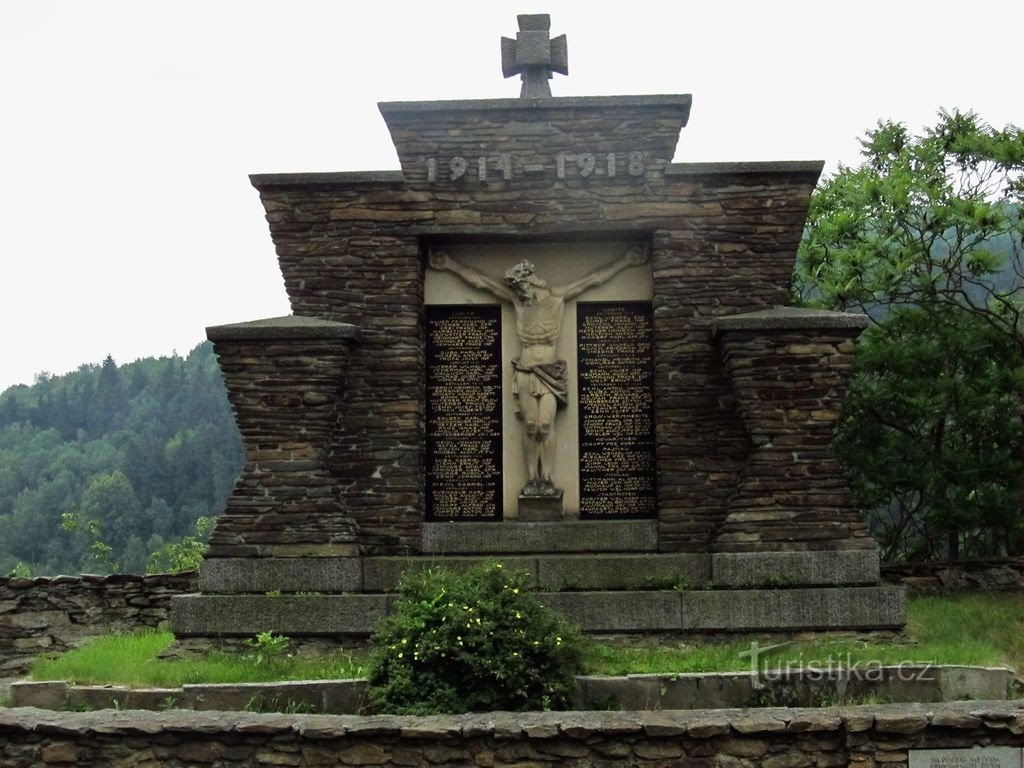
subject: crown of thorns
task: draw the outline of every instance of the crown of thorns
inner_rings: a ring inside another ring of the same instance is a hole
[[[527,260],[522,261],[505,272],[505,280],[510,283],[516,283],[524,281],[534,274],[535,266]]]

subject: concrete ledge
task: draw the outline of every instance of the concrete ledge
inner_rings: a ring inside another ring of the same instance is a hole
[[[361,333],[355,325],[308,317],[291,315],[238,323],[207,327],[206,331],[208,339],[215,342],[229,340],[288,340],[336,339],[348,341],[359,340]]]
[[[657,551],[657,522],[653,520],[632,521],[628,520],[593,521],[576,521],[525,523],[504,522],[488,523],[428,523],[423,525],[422,548],[426,554],[502,554],[511,553],[602,552]]]
[[[370,635],[390,609],[390,595],[355,595],[192,595],[176,596],[171,602],[171,622],[174,633],[179,636],[251,636],[260,632],[271,631],[297,636],[342,635]]]
[[[576,704],[580,709],[659,710],[681,710],[739,708],[769,701],[809,707],[872,696],[895,703],[1006,699],[1014,671],[1004,668],[903,665],[793,670],[778,674],[766,668],[757,676],[748,672],[577,676]],[[299,704],[323,714],[358,714],[366,708],[366,679],[187,685],[180,688],[134,689],[116,686],[78,686],[60,682],[16,682],[11,687],[12,706],[51,709],[125,709],[166,710],[169,706],[197,710],[240,711],[253,708],[278,712]]]
[[[537,558],[537,583],[543,591],[581,590],[618,590],[691,588],[704,586],[711,578],[710,557],[704,554],[676,553],[666,554],[628,554],[545,556]]]
[[[876,585],[881,580],[878,550],[840,550],[836,551],[814,551],[735,553],[718,553],[711,555],[711,579],[716,587],[741,588],[760,587],[862,585]]]
[[[732,331],[827,329],[862,329],[867,327],[869,323],[868,317],[862,314],[793,307],[778,306],[765,310],[723,317],[714,321],[712,325],[714,335]]]
[[[332,592],[354,592],[362,589],[362,570],[360,557],[319,557],[279,558],[265,557],[261,558],[210,558],[203,561],[199,574],[199,589],[207,593],[264,593],[274,591],[290,592],[309,591]]]
[[[831,707],[826,710],[774,707],[751,711],[743,709],[723,709],[714,711],[580,712],[477,713],[461,715],[351,717],[297,714],[287,715],[240,712],[225,716],[217,712],[180,710],[164,712],[131,711],[55,712],[27,707],[0,709],[0,729],[12,740],[15,733],[30,735],[38,742],[40,734],[54,734],[67,739],[91,734],[137,741],[162,735],[200,734],[204,741],[215,741],[219,735],[237,744],[247,735],[256,735],[261,745],[276,736],[298,736],[316,744],[328,739],[394,738],[409,742],[439,742],[450,745],[454,739],[542,740],[533,734],[565,735],[580,742],[607,735],[676,738],[685,735],[688,739],[713,742],[723,735],[770,735],[788,731],[803,735],[812,730],[818,733],[863,733],[873,730],[887,735],[914,734],[930,727],[940,728],[946,749],[954,745],[953,736],[959,732],[986,731],[986,744],[997,734],[1008,734],[1019,745],[1019,736],[1010,732],[1024,714],[1024,701],[987,700],[944,703],[939,705],[896,704]],[[1014,746],[1018,758],[1022,747]],[[903,730],[887,730],[900,725]]]
[[[680,629],[681,621],[679,593],[672,591],[605,591],[601,592],[576,592],[542,593],[537,596],[544,605],[561,614],[571,623],[590,633],[645,631],[667,631]]]
[[[378,102],[378,109],[385,118],[407,114],[413,115],[437,112],[489,111],[493,110],[510,111],[561,109],[605,109],[617,107],[639,108],[650,107],[676,107],[685,111],[684,126],[688,118],[692,102],[692,94],[659,94],[655,95],[629,95],[576,97],[516,98],[387,102]]]
[[[500,562],[507,568],[525,572],[535,583],[537,579],[537,558],[525,556],[477,557],[376,557],[363,559],[363,589],[367,592],[390,592],[395,590],[403,573],[409,570],[422,570],[432,567],[442,566],[457,571],[465,570],[482,563]]]
[[[741,161],[739,162],[712,162],[672,163],[665,168],[665,175],[670,177],[675,176],[742,175],[771,174],[808,174],[817,179],[824,167],[824,161]]]
[[[880,586],[876,587],[851,587],[699,591],[681,592],[681,629],[705,631],[767,631],[898,628],[905,624],[905,604],[903,587]]]
[[[528,574],[541,590],[548,591],[612,589],[616,590],[668,588],[679,585],[702,586],[711,579],[710,556],[702,554],[668,554],[540,555],[441,557],[418,557],[414,558],[392,557],[365,558],[363,562],[363,589],[368,592],[386,592],[394,590],[403,572],[409,569],[421,569],[434,566],[443,566],[459,570],[483,563],[496,561]]]
[[[903,587],[885,586],[742,590],[678,590],[537,592],[539,600],[588,633],[686,631],[709,632],[791,631],[849,629],[881,629],[901,627],[905,623]],[[387,594],[354,594],[346,595],[186,595],[175,597],[171,605],[172,630],[179,636],[250,636],[263,631],[285,632],[293,637],[335,635],[370,635],[380,620],[392,610],[394,596]]]
[[[350,185],[383,184],[393,185],[404,183],[404,174],[400,171],[365,171],[361,172],[329,172],[249,174],[250,183],[257,189],[282,186]]]

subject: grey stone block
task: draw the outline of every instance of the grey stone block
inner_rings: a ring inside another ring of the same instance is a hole
[[[381,184],[396,185],[404,182],[404,174],[400,171],[357,171],[352,172],[277,173],[273,174],[249,174],[250,183],[257,189],[285,186],[320,186]]]
[[[682,554],[589,555],[537,556],[537,580],[541,589],[553,591],[572,590],[624,590],[669,588],[680,585],[703,586],[711,577],[709,556],[704,554],[680,553]]]
[[[159,709],[159,699],[145,694],[133,696],[133,691],[125,687],[99,686],[70,686],[68,690],[66,708],[73,710],[134,709]]]
[[[366,592],[389,592],[395,589],[403,573],[408,570],[415,569],[419,570],[440,566],[459,571],[484,563],[500,562],[507,568],[525,572],[532,580],[537,581],[537,559],[532,557],[497,556],[487,557],[384,557],[364,558],[363,563],[362,589]]]
[[[10,685],[11,702],[13,707],[35,707],[41,709],[62,709],[66,703],[68,692],[68,685],[66,681],[42,681],[38,682],[15,682]]]
[[[128,689],[120,701],[125,708],[132,709],[160,710],[183,707],[183,695],[181,689],[146,688],[148,689]]]
[[[839,328],[862,329],[868,327],[869,321],[865,314],[782,306],[776,306],[769,309],[723,317],[713,322],[713,333],[717,334],[733,331],[746,331],[808,329],[826,329]]]
[[[702,673],[662,676],[662,685],[661,709],[716,709],[735,708],[749,706],[754,693],[754,683],[750,673]]]
[[[561,521],[563,510],[563,493],[560,489],[556,496],[539,496],[520,493],[518,500],[518,519],[522,522],[552,522]]]
[[[292,592],[307,591],[332,592],[352,592],[362,589],[362,571],[360,558],[355,557],[309,557],[305,558],[212,558],[204,560],[200,568],[200,589],[207,593],[264,593],[274,591]]]
[[[389,610],[389,595],[288,595],[276,596],[254,595],[185,595],[174,597],[171,606],[171,622],[173,631],[180,636],[250,636],[267,630],[297,636],[310,635],[370,635]]]
[[[716,553],[711,555],[711,579],[716,587],[740,588],[770,586],[804,586],[871,585],[878,584],[880,577],[878,550],[837,550],[829,551],[734,553]]]
[[[206,327],[207,337],[212,341],[241,340],[247,341],[264,340],[281,340],[336,339],[344,341],[359,340],[361,333],[359,328],[351,324],[331,321],[310,317],[289,315],[230,324]]]
[[[938,702],[943,700],[941,684],[941,671],[938,666],[905,664],[896,666],[859,667],[850,670],[844,676],[844,685],[838,687],[837,692],[847,698],[854,699],[870,696],[896,703],[927,702]]]
[[[940,684],[943,701],[964,700],[997,700],[1007,698],[1015,676],[1013,669],[1001,668],[954,666],[941,666],[940,671]]]
[[[237,711],[245,710],[276,711],[294,710],[297,704],[315,713],[336,714],[359,714],[364,704],[365,692],[367,684],[365,680],[318,680],[274,683],[247,683],[188,685],[183,686],[183,699],[190,709]]]
[[[684,112],[683,125],[688,117],[692,101],[692,94],[659,94],[649,95],[564,97],[526,100],[506,98],[496,99],[420,101],[410,102],[378,102],[378,109],[386,119],[392,116],[408,115],[410,119],[419,114],[438,112],[501,111],[507,110],[526,111],[558,109],[585,110],[591,109],[600,111],[615,107],[675,107]]]
[[[543,604],[565,616],[570,622],[589,632],[618,632],[664,630],[678,629],[680,622],[680,593],[672,591],[608,591],[604,592],[579,592],[541,593],[537,596]]]
[[[674,163],[666,166],[665,176],[702,176],[715,175],[802,174],[813,175],[816,180],[825,166],[823,161],[732,161],[728,162],[708,162]]]
[[[657,524],[654,520],[632,521],[615,520],[610,521],[598,521],[462,523],[428,523],[423,526],[423,552],[430,554],[548,553],[561,552],[587,553],[600,552],[657,551]]]
[[[659,709],[660,694],[660,678],[653,676],[589,676],[576,678],[582,689],[583,701],[583,709],[598,710],[606,710],[613,709],[625,711],[638,711]]]
[[[740,590],[720,590],[681,592],[681,629],[705,631],[761,631],[896,628],[905,624],[905,599],[902,587],[867,587]]]

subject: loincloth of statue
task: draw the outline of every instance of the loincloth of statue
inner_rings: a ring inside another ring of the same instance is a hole
[[[520,417],[521,411],[518,397],[520,393],[520,378],[518,374],[524,373],[528,375],[528,389],[526,394],[538,398],[546,394],[554,395],[559,409],[566,407],[568,402],[568,371],[566,362],[562,360],[557,360],[551,363],[528,366],[521,366],[518,360],[512,360],[513,374],[512,393],[515,398],[516,408],[516,415]]]

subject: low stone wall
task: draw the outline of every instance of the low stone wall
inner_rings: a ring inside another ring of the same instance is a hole
[[[171,711],[165,712],[115,711],[56,713],[34,709],[0,709],[0,765],[76,764],[81,766],[148,765],[406,766],[429,765],[493,768],[516,765],[579,766],[680,766],[684,768],[837,768],[841,766],[900,768],[921,764],[914,750],[986,748],[988,757],[1002,757],[990,765],[1020,765],[1024,734],[1024,701],[1008,702],[967,702],[943,705],[899,705],[820,709],[709,710],[697,712],[490,713],[478,715],[422,717],[360,717]]]
[[[823,702],[884,701],[891,704],[1008,699],[1015,672],[1011,669],[907,664],[898,666],[867,666],[848,669],[765,670],[760,676],[740,672],[718,673],[650,674],[622,676],[577,676],[573,706],[577,710],[687,710],[737,708],[756,706],[818,706]],[[75,711],[109,709],[165,710],[172,707],[199,710],[223,710],[351,715],[364,713],[368,705],[366,679],[275,682],[271,683],[187,684],[179,688],[134,689],[107,685],[70,685],[64,681],[16,682],[10,688],[10,706]]]
[[[85,638],[115,631],[131,631],[143,627],[155,627],[169,618],[170,600],[176,595],[197,592],[199,588],[197,573],[179,574],[39,577],[35,578],[0,578],[0,678],[24,673],[33,658],[41,653],[62,651],[78,645]],[[885,581],[919,591],[994,590],[1024,590],[1024,559],[1005,559],[973,562],[944,563],[882,564],[882,576]]]
[[[902,563],[886,563],[881,566],[881,575],[883,580],[893,584],[901,584],[916,592],[971,591],[1007,591],[1024,590],[1024,558],[1006,558],[975,561]]]
[[[29,578],[0,578],[0,677],[23,673],[33,658],[42,653],[64,651],[81,643],[85,638],[117,631],[128,632],[144,627],[156,627],[169,618],[170,601],[173,596],[198,590],[197,573],[180,574],[133,575],[129,574],[68,576]]]

